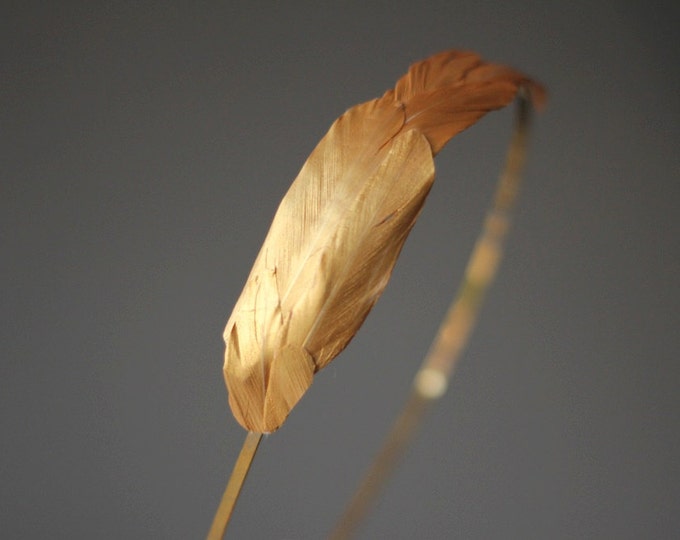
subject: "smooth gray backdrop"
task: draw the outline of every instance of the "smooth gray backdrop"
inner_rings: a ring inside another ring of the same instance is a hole
[[[513,65],[543,81],[550,91],[549,108],[535,122],[527,180],[501,272],[450,391],[430,416],[360,537],[397,539],[492,538],[678,538],[680,534],[679,202],[680,22],[674,1],[312,2],[137,3],[9,2],[0,18],[0,272],[2,316],[0,346],[0,536],[4,538],[188,539],[204,537],[245,434],[230,415],[222,375],[222,331],[282,195],[330,123],[348,107],[381,94],[415,61],[449,47],[476,50],[489,59]],[[501,166],[512,118],[511,110],[494,113],[450,143],[437,159],[438,180],[384,295],[349,348],[320,375],[282,429],[264,441],[232,523],[233,538],[315,539],[328,533],[393,419],[459,280]]]

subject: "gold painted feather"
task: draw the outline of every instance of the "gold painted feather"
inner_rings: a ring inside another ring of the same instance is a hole
[[[380,98],[355,106],[338,118],[307,160],[279,206],[270,229],[224,332],[226,346],[224,372],[232,412],[240,424],[249,431],[265,433],[277,430],[310,385],[314,374],[333,360],[351,340],[384,289],[405,240],[417,218],[434,180],[434,155],[454,136],[490,111],[508,105],[521,87],[527,89],[538,104],[543,100],[543,89],[525,76],[506,67],[485,63],[475,53],[446,51],[413,65],[394,87]]]

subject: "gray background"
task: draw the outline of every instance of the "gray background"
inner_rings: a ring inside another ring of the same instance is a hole
[[[535,123],[527,180],[501,272],[450,392],[432,413],[360,537],[365,538],[677,538],[680,530],[679,283],[679,18],[672,2],[476,2],[288,3],[231,2],[218,5],[53,3],[3,8],[1,28],[1,185],[0,537],[9,538],[200,538],[206,533],[244,434],[229,413],[222,375],[222,330],[280,199],[314,145],[344,109],[381,94],[415,61],[445,48],[466,48],[519,68],[543,81],[550,90],[550,107]],[[493,114],[452,141],[437,159],[438,180],[385,294],[349,348],[319,377],[282,429],[264,441],[232,523],[233,538],[321,538],[330,529],[384,435],[459,280],[501,165],[512,117],[510,110]]]

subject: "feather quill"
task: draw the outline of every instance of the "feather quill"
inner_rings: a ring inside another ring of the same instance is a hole
[[[545,96],[541,87],[516,70],[484,62],[475,53],[446,51],[413,65],[394,87],[379,98],[351,108],[337,119],[306,161],[278,209],[240,297],[225,328],[224,337],[226,345],[224,371],[231,409],[238,422],[249,431],[265,433],[278,429],[310,385],[314,374],[333,360],[348,344],[385,288],[402,247],[421,210],[434,179],[434,157],[451,137],[476,122],[483,114],[509,104],[521,87],[529,91],[538,106]]]

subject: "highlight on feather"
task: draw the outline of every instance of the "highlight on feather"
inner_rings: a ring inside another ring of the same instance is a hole
[[[539,107],[545,97],[542,87],[524,75],[509,68],[484,62],[472,52],[446,51],[417,63],[384,96],[351,108],[336,120],[307,160],[281,203],[243,290],[226,325],[224,336],[226,345],[224,371],[231,409],[238,422],[250,432],[267,433],[278,429],[311,384],[315,373],[330,363],[348,344],[385,288],[402,247],[421,210],[434,179],[434,157],[451,138],[490,111],[509,104],[520,88],[526,89]]]

